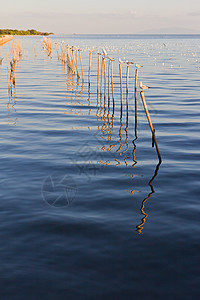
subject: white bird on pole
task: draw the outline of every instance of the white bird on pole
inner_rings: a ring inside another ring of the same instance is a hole
[[[120,64],[125,62],[123,61],[119,58],[118,60]]]
[[[127,60],[124,62],[127,63],[129,65],[134,64],[134,62],[131,62]]]
[[[140,81],[140,87],[142,90],[147,89],[151,88],[150,87],[142,84],[142,81]]]
[[[138,69],[142,67],[144,67],[138,64],[136,64],[136,68],[138,68]]]
[[[102,48],[103,54],[104,55],[106,56],[107,54],[106,50],[104,49],[106,48]]]

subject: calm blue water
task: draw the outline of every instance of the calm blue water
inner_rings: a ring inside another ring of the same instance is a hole
[[[8,92],[7,63],[11,60],[12,42],[0,47],[0,55],[4,58],[0,70],[0,112],[1,132],[0,215],[1,299],[190,299],[198,299],[200,295],[199,253],[200,249],[199,193],[200,165],[200,117],[200,37],[196,37],[120,36],[52,36],[52,59],[46,56],[40,37],[15,37],[14,42],[19,40],[22,46],[22,57],[16,65],[16,85]],[[123,103],[121,111],[120,83],[118,57],[143,65],[139,72],[138,80],[152,87],[144,92],[162,158],[161,165],[158,159],[156,149],[152,147],[152,138],[138,88],[137,95],[137,123],[135,116],[135,102],[134,89],[135,67],[130,65],[128,104],[127,112],[126,83],[126,65],[122,64],[123,78]],[[97,96],[97,53],[103,46],[113,59],[114,85],[114,108],[112,100],[104,99],[104,83],[102,98]],[[63,40],[68,44],[82,48],[84,83],[68,70],[57,57],[55,45]],[[89,90],[88,79],[89,54],[88,49],[92,49],[91,85]]]

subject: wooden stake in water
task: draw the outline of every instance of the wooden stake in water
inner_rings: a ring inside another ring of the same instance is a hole
[[[69,45],[66,46],[67,50],[67,64],[68,68],[72,70],[72,66],[70,56],[71,50]]]
[[[110,102],[110,72],[111,64],[111,60],[108,56],[109,60],[108,69],[108,99]]]
[[[78,69],[78,52],[76,47],[76,56],[75,65],[77,73],[77,77],[80,78],[79,72]]]
[[[119,64],[120,78],[120,82],[121,96],[121,108],[122,106],[123,100],[123,96],[122,83],[122,73],[121,62],[119,59]]]
[[[103,55],[102,54],[102,59],[101,72],[101,84],[100,91],[100,95],[102,98],[102,93],[103,79],[103,73],[104,63],[104,59],[105,59]]]
[[[152,132],[152,134],[156,148],[158,156],[160,162],[162,161],[158,146],[156,138],[155,133],[150,117],[146,103],[144,95],[144,93],[142,90],[140,94],[142,99],[143,104],[146,114],[150,127],[150,128]]]
[[[111,58],[111,80],[112,92],[113,104],[113,108],[114,106],[114,91],[113,78],[113,63],[114,59]]]
[[[144,67],[138,64],[136,64],[135,80],[135,135],[137,139],[137,84],[138,76],[139,68]]]
[[[81,66],[82,76],[82,83],[84,80],[83,69],[82,62],[81,53],[81,49],[78,49],[80,62]]]
[[[135,77],[135,95],[137,92],[137,86],[138,72],[138,68],[136,68]]]
[[[71,49],[71,53],[72,67],[72,71],[74,74],[74,49],[72,45]]]
[[[91,66],[92,52],[92,50],[89,50],[89,54],[90,52],[89,57],[89,76],[88,74],[89,80],[89,89],[90,87],[90,80]]]
[[[105,56],[104,57],[104,101],[106,98],[106,69]]]
[[[137,139],[137,90],[135,93],[135,136]]]
[[[64,65],[66,61],[65,60],[65,44],[63,41],[61,44],[61,52],[62,58],[62,62]]]
[[[138,64],[136,64],[136,68],[135,77],[135,96],[136,98],[137,88],[137,84],[138,76],[139,68],[144,67]]]
[[[98,68],[97,81],[97,94],[99,94],[99,78],[100,64],[100,55],[101,55],[98,51]]]
[[[127,72],[126,85],[126,91],[128,95],[128,88],[129,74],[129,66],[134,63],[132,62],[127,61],[126,64],[127,62]]]

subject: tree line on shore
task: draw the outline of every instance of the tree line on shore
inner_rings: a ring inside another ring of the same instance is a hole
[[[51,34],[54,34],[52,33],[44,32],[40,32],[34,29],[23,30],[11,29],[0,29],[0,35],[42,35],[47,36]]]

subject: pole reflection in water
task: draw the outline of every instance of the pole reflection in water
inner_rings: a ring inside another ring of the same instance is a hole
[[[127,168],[128,166],[127,160],[129,157],[130,156],[125,154],[128,150],[129,146],[128,141],[128,101],[127,103],[127,108],[126,121],[126,125],[125,130],[126,136],[125,141],[126,145],[126,149],[122,152],[123,156],[126,166]]]
[[[137,140],[137,92],[135,92],[135,137]]]
[[[103,117],[103,122],[104,122],[102,126],[102,131],[103,135],[105,135],[105,131],[107,127],[106,114],[107,109],[106,108],[106,99],[104,96],[104,108],[103,112],[104,110]],[[105,140],[105,137],[104,138]]]
[[[18,120],[16,107],[17,101],[16,92],[16,88],[15,85],[13,89],[9,91],[9,98],[7,106],[8,110],[8,124],[13,124],[15,127],[17,124],[17,122]],[[16,114],[16,116],[13,121],[12,119],[12,109],[14,110],[14,114]],[[13,105],[12,103],[13,101]]]
[[[7,57],[7,71],[8,89],[8,102],[7,106],[8,110],[8,124],[12,124],[15,126],[16,126],[18,119],[18,117],[15,117],[13,121],[12,118],[12,111],[13,109],[15,116],[17,113],[16,107],[17,102],[16,89],[16,80],[15,76],[16,66],[16,61],[12,60],[11,62],[10,60],[10,66]],[[17,61],[17,65],[18,67],[18,63]]]
[[[101,121],[99,119],[99,113],[100,109],[99,102],[99,94],[97,91],[97,112],[96,113],[97,121]]]
[[[110,165],[114,162],[117,167],[135,168],[137,163],[136,158],[136,140],[138,139],[137,132],[137,84],[135,85],[135,89],[132,103],[131,98],[128,94],[129,64],[127,65],[126,96],[126,111],[123,112],[122,75],[121,63],[119,63],[120,75],[120,79],[119,86],[120,90],[118,94],[116,92],[116,111],[114,111],[114,106],[113,73],[112,65],[113,60],[109,58],[108,65],[108,71],[106,69],[106,60],[104,55],[102,55],[102,61],[100,65],[100,53],[98,53],[98,61],[97,94],[96,103],[94,104],[91,90],[93,93],[92,84],[89,78],[89,87],[86,93],[88,104],[89,116],[94,114],[98,123],[98,127],[101,147],[100,148],[96,145],[98,149],[100,149],[101,154],[107,152],[106,157],[101,155],[101,160],[96,162],[105,165]],[[151,196],[155,192],[152,183],[158,172],[161,162],[159,162],[153,175],[148,184],[151,190],[147,197],[142,202],[140,210],[142,216],[141,223],[136,226],[137,232],[141,234],[148,215],[145,211],[145,203]],[[81,87],[79,83],[79,76],[75,80],[75,76],[69,67],[67,70],[67,90],[76,92],[70,97],[78,97],[77,95],[78,91]],[[129,188],[129,193],[133,195],[138,191]],[[106,83],[108,86],[108,102],[106,99]],[[133,117],[135,115],[133,120],[129,114],[134,109]],[[89,75],[91,70],[91,52],[90,55],[90,66]],[[74,56],[72,56],[72,63],[75,64]],[[138,69],[136,75],[136,83],[137,83]],[[119,121],[114,123],[114,118],[115,118]],[[83,90],[83,79],[82,81],[82,92]],[[111,99],[111,87],[112,89],[112,99]],[[131,178],[135,181],[133,174]],[[77,114],[81,116],[81,111]],[[106,78],[106,71],[109,72],[108,73]],[[123,128],[123,123],[124,121],[125,127]],[[76,54],[76,64],[77,62],[77,56]],[[111,107],[112,103],[113,101],[113,108]],[[73,110],[74,115],[76,110]]]
[[[135,142],[137,139],[137,93],[135,90],[134,100],[135,98],[135,122],[134,126],[135,124],[134,129],[135,137],[132,142],[133,144],[133,162],[132,167],[136,167],[134,166],[138,163],[137,162],[135,158],[136,146]]]
[[[119,146],[118,150],[116,150],[116,153],[120,151],[123,146],[122,142],[121,144],[122,140],[122,130],[123,126],[122,119],[122,107],[121,107],[120,122],[119,134],[119,138],[118,143],[120,144],[120,148]]]
[[[150,197],[151,199],[151,195],[156,192],[155,191],[153,187],[152,183],[155,177],[157,176],[161,162],[160,160],[159,163],[157,165],[153,176],[150,180],[148,184],[150,186],[151,190],[151,191],[148,195],[142,202],[141,209],[140,208],[141,213],[144,217],[142,218],[142,222],[138,225],[136,226],[137,230],[136,231],[140,234],[141,234],[143,229],[143,225],[145,224],[146,220],[146,219],[148,216],[148,214],[144,212],[145,203]]]
[[[108,140],[111,141],[112,139],[112,134],[111,136],[112,131],[111,128],[110,113],[110,99],[108,99],[108,115],[107,113],[108,126],[107,130],[108,134]]]

